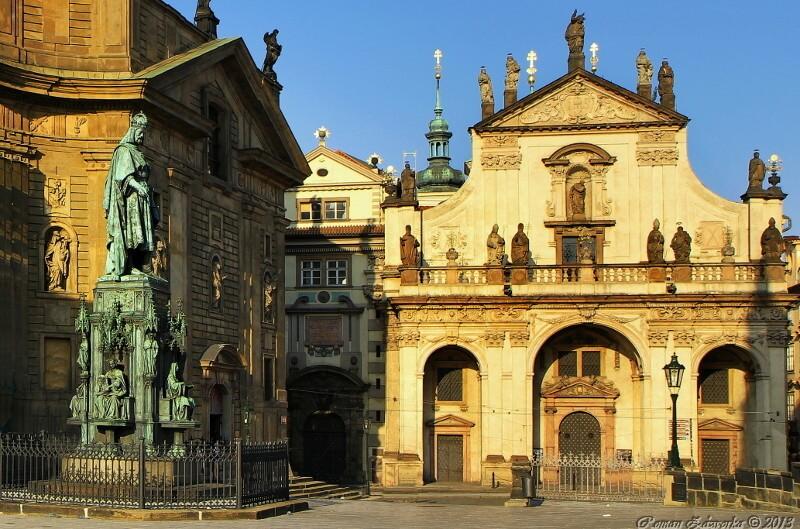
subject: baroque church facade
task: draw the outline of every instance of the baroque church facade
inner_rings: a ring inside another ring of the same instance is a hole
[[[471,127],[472,157],[466,182],[456,170],[435,172],[448,180],[430,188],[432,171],[422,171],[414,194],[401,181],[384,201],[385,261],[381,283],[386,302],[385,421],[381,431],[380,478],[384,486],[412,486],[435,481],[510,482],[512,466],[529,464],[532,458],[574,455],[647,463],[668,457],[672,408],[663,368],[675,354],[686,369],[677,403],[679,451],[685,467],[726,475],[737,467],[786,468],[786,358],[796,294],[790,293],[782,255],[783,194],[775,171],[766,185],[766,165],[754,155],[740,201],[730,201],[711,192],[692,170],[687,153],[688,118],[676,111],[672,68],[665,62],[658,73],[659,100],[653,98],[653,67],[643,52],[637,59],[638,86],[631,90],[585,70],[581,34],[580,47],[571,42],[567,74],[516,101],[518,67],[508,70],[503,109],[495,111],[489,76],[481,75],[483,120]],[[428,135],[433,167],[448,166],[449,130],[438,107]]]
[[[263,69],[257,66],[241,38],[217,38],[217,20],[207,1],[199,2],[193,24],[162,0],[109,0],[84,2],[0,0],[0,107],[2,120],[0,202],[0,291],[6,301],[0,316],[0,360],[6,368],[0,376],[0,429],[7,432],[66,431],[70,398],[80,382],[76,359],[79,343],[74,321],[83,295],[91,311],[95,281],[103,274],[107,249],[102,196],[112,154],[135,114],[145,112],[148,124],[142,150],[151,168],[149,182],[160,217],[154,254],[147,273],[168,281],[171,309],[185,312],[187,325],[185,369],[180,378],[190,387],[199,427],[189,431],[189,438],[271,440],[286,437],[285,366],[282,285],[284,230],[283,191],[306,177],[310,169],[279,107],[280,85],[272,68],[281,50],[273,35]]]

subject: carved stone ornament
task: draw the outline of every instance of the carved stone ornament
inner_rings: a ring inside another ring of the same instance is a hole
[[[690,346],[694,343],[695,337],[694,332],[690,331],[673,331],[673,341],[676,346]]]
[[[677,165],[679,156],[677,148],[638,148],[636,154],[637,163],[641,166],[652,166],[673,165]]]
[[[417,309],[408,309],[400,312],[400,319],[404,322],[433,323],[456,322],[518,322],[524,320],[526,313],[524,309],[512,307],[485,305],[478,307],[456,307],[435,305],[431,304]]]
[[[667,331],[649,331],[648,334],[648,341],[650,346],[661,347],[666,346],[669,336]]]
[[[530,337],[530,333],[526,330],[524,331],[515,331],[510,333],[509,337],[512,347],[520,347],[525,346],[529,343]]]
[[[724,307],[714,304],[703,304],[695,306],[680,306],[672,305],[656,307],[652,307],[650,313],[650,319],[655,320],[691,321],[695,320],[744,321],[787,321],[787,309],[780,307],[766,307],[730,306]]]
[[[488,347],[500,347],[504,344],[505,336],[505,331],[488,331],[483,335],[485,345]]]
[[[519,152],[503,153],[484,152],[481,156],[481,165],[484,169],[493,170],[519,169],[521,165],[522,156]]]
[[[49,178],[47,181],[45,198],[46,212],[54,214],[69,214],[69,194],[67,186],[67,181],[63,179],[53,178]]]
[[[541,102],[520,115],[519,119],[521,123],[531,125],[566,124],[578,125],[589,124],[630,122],[637,119],[637,112],[632,108],[617,101],[597,90],[586,85],[583,80],[578,79],[571,85]],[[651,116],[642,120],[652,120]]]
[[[400,347],[416,347],[420,339],[420,333],[417,331],[408,331],[397,334],[398,343]]]
[[[483,146],[486,148],[517,148],[517,137],[513,135],[499,134],[501,135],[491,135],[483,137]]]
[[[611,380],[605,377],[599,376],[586,376],[580,377],[563,376],[542,382],[541,397],[553,398],[566,397],[593,397],[616,398],[620,395],[619,391]]]
[[[46,284],[46,290],[53,292],[66,291],[70,272],[71,246],[72,242],[66,230],[56,227],[48,231],[48,237],[44,254],[44,260]]]
[[[676,137],[676,136],[674,131],[660,130],[654,130],[650,131],[642,131],[639,135],[639,143],[651,143],[674,142]]]
[[[784,330],[777,330],[775,331],[768,331],[766,336],[767,340],[767,344],[771,347],[786,347],[792,343],[791,335],[788,331]]]

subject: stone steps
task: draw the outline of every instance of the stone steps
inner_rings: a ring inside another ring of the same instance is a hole
[[[347,487],[316,480],[310,477],[302,476],[292,476],[290,479],[290,497],[294,499],[322,498],[327,499],[359,499],[363,496],[360,488]]]

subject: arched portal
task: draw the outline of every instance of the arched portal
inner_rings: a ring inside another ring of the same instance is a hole
[[[641,370],[638,353],[630,341],[618,331],[601,325],[585,323],[568,327],[557,332],[546,341],[536,354],[534,364],[533,412],[533,445],[536,452],[555,457],[565,453],[575,454],[584,453],[608,459],[641,456],[644,451],[642,436],[643,423]],[[592,427],[581,434],[577,430],[579,426],[585,429]]]
[[[480,482],[481,438],[481,386],[478,361],[470,352],[461,347],[451,345],[439,349],[429,356],[424,366],[423,385],[423,460],[423,479],[427,482],[437,481],[456,482]]]
[[[365,470],[365,436],[364,395],[368,387],[361,379],[349,372],[334,366],[313,366],[298,372],[287,381],[289,422],[290,461],[294,472],[321,480],[339,483],[362,483],[367,477]]]
[[[725,345],[711,350],[703,356],[698,365],[697,374],[697,417],[699,466],[702,472],[717,474],[729,474],[738,466],[752,466],[756,463],[748,452],[748,446],[756,447],[758,443],[755,421],[759,420],[755,404],[755,385],[753,376],[756,370],[754,361],[747,351],[735,345]]]

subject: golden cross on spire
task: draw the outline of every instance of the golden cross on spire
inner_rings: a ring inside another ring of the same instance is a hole
[[[441,60],[443,56],[443,52],[437,48],[434,52],[433,56],[436,60],[435,69],[435,73],[436,79],[441,78]]]
[[[598,53],[599,47],[597,43],[593,42],[590,46],[591,58],[590,63],[591,61],[591,69],[593,73],[597,71],[597,65],[599,61]]]
[[[530,50],[527,56],[529,66],[526,71],[528,75],[528,82],[531,92],[533,92],[535,80],[535,75],[537,71],[535,64],[538,57],[534,50]]]

